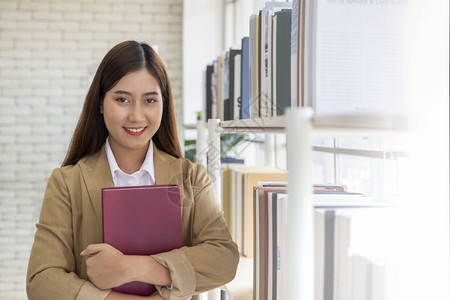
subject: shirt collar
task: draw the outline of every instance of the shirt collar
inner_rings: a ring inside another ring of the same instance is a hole
[[[146,155],[145,159],[139,171],[135,172],[137,173],[142,171],[147,172],[150,176],[153,182],[155,182],[155,175],[153,159],[153,143],[151,139],[149,145]],[[123,172],[119,167],[117,163],[113,153],[111,149],[109,141],[109,137],[107,137],[105,145],[105,149],[107,158],[113,178],[114,179],[117,172],[118,171]]]

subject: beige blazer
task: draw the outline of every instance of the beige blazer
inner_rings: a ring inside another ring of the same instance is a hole
[[[75,165],[55,169],[49,179],[42,206],[41,213],[29,262],[27,276],[27,293],[30,300],[37,299],[55,300],[70,299],[103,299],[109,292],[97,288],[89,282],[84,261],[79,254],[90,244],[102,242],[102,225],[101,188],[114,186],[104,147],[100,151],[81,160]],[[171,273],[173,288],[157,287],[161,294],[168,299],[178,299],[203,292],[225,284],[234,278],[239,258],[237,246],[232,240],[217,199],[212,182],[202,167],[183,158],[178,159],[154,147],[155,184],[176,184],[181,187],[182,205],[183,248],[152,256],[159,262],[170,269]]]

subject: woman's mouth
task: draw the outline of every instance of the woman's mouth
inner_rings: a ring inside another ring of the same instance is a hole
[[[147,127],[132,128],[130,127],[124,127],[125,131],[129,134],[133,136],[138,136],[144,133],[144,132]]]

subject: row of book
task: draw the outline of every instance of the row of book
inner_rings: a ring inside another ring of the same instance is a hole
[[[276,182],[284,188],[287,181],[287,171],[280,168],[265,166],[251,166],[236,164],[231,165],[223,165],[221,170],[222,184],[222,204],[224,215],[232,235],[243,255],[247,257],[253,257],[254,249],[254,225],[255,195],[253,189],[255,187],[267,184],[271,187],[273,182]],[[348,191],[344,185],[328,184],[315,184],[313,200],[316,207],[351,207],[383,205],[384,202],[376,202],[370,197],[360,193]]]
[[[315,300],[346,300],[350,299],[367,300],[379,300],[394,299],[395,289],[391,286],[396,283],[393,274],[393,258],[376,252],[370,253],[364,249],[378,244],[385,243],[383,230],[374,230],[378,223],[371,223],[367,220],[386,220],[386,211],[391,208],[358,207],[334,208],[314,208],[314,290]],[[254,265],[254,299],[286,299],[285,293],[286,267],[289,263],[286,259],[286,231],[288,230],[286,222],[288,196],[285,191],[271,187],[260,187],[255,189],[255,194],[259,195],[255,205],[258,209],[255,224],[257,235],[255,239],[256,243]],[[371,236],[372,232],[378,232],[377,236]]]
[[[234,165],[222,167],[223,195],[223,211],[233,237],[238,246],[242,255],[253,258],[253,299],[284,299],[283,294],[284,275],[283,270],[286,247],[285,243],[287,208],[286,204],[288,200],[285,171],[274,167],[258,167]],[[351,295],[360,294],[362,289],[379,294],[386,289],[386,281],[383,276],[384,264],[379,265],[379,261],[363,252],[349,253],[351,248],[357,249],[355,225],[361,231],[361,222],[352,221],[351,215],[366,208],[372,211],[387,209],[384,205],[362,194],[349,192],[344,185],[326,184],[315,184],[313,194],[315,230],[315,288],[316,300],[329,299],[352,299]],[[358,282],[365,278],[376,278],[377,282]],[[386,299],[384,298],[357,298],[361,299]]]
[[[276,167],[258,166],[230,165],[228,166],[222,166],[222,205],[225,219],[229,226],[232,237],[237,244],[241,254],[247,257],[253,257],[253,246],[254,224],[253,220],[254,202],[253,187],[265,182],[281,181],[286,183],[287,177],[287,171]]]
[[[283,114],[285,108],[291,106],[291,43],[292,23],[298,14],[293,12],[291,2],[267,2],[260,12],[251,16],[249,22],[249,36],[242,38],[241,45],[232,48],[218,56],[216,60],[206,67],[206,119],[217,118],[223,120],[248,119],[248,118],[267,117]],[[294,33],[296,40],[298,34]]]
[[[348,1],[307,0],[294,0],[290,2],[266,2],[263,8],[249,17],[249,35],[242,38],[240,44],[226,50],[206,67],[205,96],[206,119],[234,120],[282,115],[288,106],[310,106],[318,115],[367,113],[382,114],[394,113],[401,114],[411,112],[415,100],[411,92],[418,83],[415,74],[420,71],[414,63],[417,38],[417,34],[407,29],[416,27],[418,21],[411,16],[411,8],[422,4],[402,1],[382,1],[375,3]]]

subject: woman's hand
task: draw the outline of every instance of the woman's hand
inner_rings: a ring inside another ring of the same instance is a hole
[[[97,287],[101,289],[109,289],[133,281],[137,281],[149,283],[162,286],[168,286],[172,284],[169,269],[158,263],[155,259],[150,256],[126,255],[108,244],[91,244],[80,254],[86,258],[87,274],[91,282]]]
[[[90,280],[94,285],[101,289],[108,289],[119,286],[129,281],[127,272],[128,270],[128,266],[126,257],[122,252],[107,244],[91,244],[80,254],[86,258],[86,263],[87,273]]]

